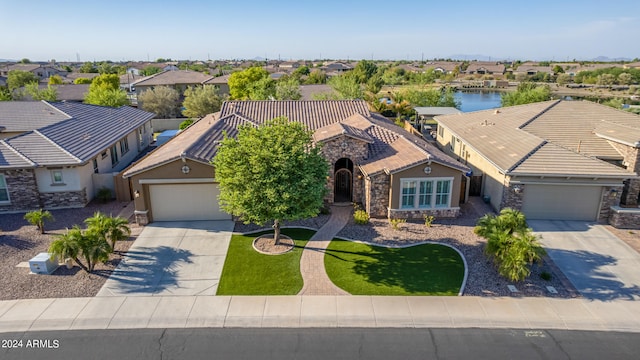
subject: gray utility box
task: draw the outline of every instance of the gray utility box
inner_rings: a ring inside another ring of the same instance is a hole
[[[59,265],[56,257],[52,257],[50,253],[39,253],[38,255],[29,260],[29,265],[31,273],[38,274],[50,274],[56,270]]]

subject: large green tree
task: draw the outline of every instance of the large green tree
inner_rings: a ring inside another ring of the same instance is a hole
[[[237,99],[244,100],[249,99],[253,89],[255,93],[255,83],[265,78],[269,78],[269,73],[261,67],[251,67],[242,71],[232,73],[229,78],[228,82],[231,99]]]
[[[280,221],[291,221],[315,216],[319,213],[326,191],[326,178],[329,168],[328,164],[320,152],[320,148],[312,145],[312,133],[302,123],[290,122],[285,117],[279,117],[257,127],[249,125],[239,127],[237,138],[227,137],[223,140],[213,161],[216,179],[220,184],[220,205],[227,212],[241,218],[244,222],[262,224],[273,220],[276,245],[280,240]]]
[[[363,60],[356,65],[353,71],[353,75],[359,83],[363,84],[368,82],[371,77],[375,75],[378,69],[377,65],[373,61]]]
[[[363,99],[365,94],[361,85],[358,81],[355,76],[350,73],[346,73],[338,76],[331,77],[328,81],[328,83],[337,94],[339,99]]]
[[[224,99],[219,93],[218,87],[211,85],[203,85],[205,86],[189,87],[185,92],[185,98],[183,102],[183,107],[185,108],[182,112],[183,115],[187,117],[199,118],[211,113],[218,112]]]
[[[293,77],[293,76],[285,79],[281,79],[276,83],[275,90],[275,98],[278,100],[299,100],[302,96],[300,89],[300,84],[297,78]]]
[[[143,91],[138,97],[138,101],[140,106],[143,110],[155,113],[160,118],[166,118],[174,116],[179,103],[179,94],[177,90],[167,86],[157,86],[157,87]]]
[[[119,76],[115,74],[104,74],[94,78],[89,88],[89,91],[85,97],[85,103],[90,104],[113,107],[118,107],[129,104],[129,100],[125,91],[120,88],[120,83]]]
[[[30,72],[21,70],[12,70],[8,72],[7,79],[7,85],[10,91],[12,91],[24,86],[30,83],[37,82],[39,81],[38,77],[34,74]]]
[[[523,82],[518,85],[517,91],[513,92],[503,93],[501,97],[501,102],[503,107],[546,101],[551,99],[551,91],[548,85],[537,85],[531,82]]]

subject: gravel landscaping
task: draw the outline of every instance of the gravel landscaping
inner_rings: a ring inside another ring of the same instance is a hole
[[[24,267],[16,267],[21,263],[26,263],[40,252],[47,252],[50,243],[55,239],[56,234],[61,234],[76,223],[84,229],[84,219],[92,216],[94,212],[101,211],[108,215],[117,216],[126,204],[114,201],[105,204],[93,202],[84,208],[76,209],[52,210],[55,221],[45,223],[46,234],[42,234],[33,226],[23,219],[24,213],[14,214],[1,214],[0,220],[0,300],[46,298],[88,297],[95,295],[118,264],[124,254],[128,250],[136,236],[142,230],[136,225],[131,223],[132,236],[126,241],[116,243],[116,252],[110,256],[110,260],[105,264],[97,264],[94,273],[90,274],[82,270],[76,265],[71,269],[67,269],[64,265],[60,267],[51,275],[30,274],[28,264]]]

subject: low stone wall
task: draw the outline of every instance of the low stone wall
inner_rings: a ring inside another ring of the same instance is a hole
[[[429,215],[433,216],[436,218],[454,218],[458,216],[460,212],[460,208],[447,208],[445,209],[433,209],[413,210],[391,209],[388,210],[388,217],[391,218],[416,219],[424,219],[424,216]]]
[[[52,192],[50,193],[41,193],[40,197],[42,205],[45,209],[74,208],[79,208],[83,207],[87,205],[89,201],[87,196],[86,189],[78,191]]]
[[[10,204],[0,204],[0,213],[9,213],[26,211],[38,209],[40,206],[40,195],[37,190],[36,180],[34,171],[31,169],[17,169],[15,170],[6,170],[1,173],[5,176],[5,178],[9,191],[9,196]]]
[[[609,224],[617,228],[624,229],[640,229],[640,208],[623,208],[616,206],[611,206],[610,211]]]

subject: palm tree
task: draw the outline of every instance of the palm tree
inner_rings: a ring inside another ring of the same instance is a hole
[[[109,259],[109,254],[111,249],[107,241],[98,233],[91,231],[85,231],[82,237],[82,241],[80,243],[80,247],[81,253],[87,264],[87,271],[92,273],[98,261],[105,262]]]
[[[78,258],[80,251],[80,244],[82,241],[83,232],[76,224],[71,230],[67,229],[67,233],[58,236],[58,238],[51,243],[48,251],[59,259],[72,259],[83,269],[87,270],[87,268],[80,262]]]
[[[28,212],[24,215],[24,219],[28,221],[31,224],[36,226],[39,230],[41,234],[45,233],[44,225],[45,221],[53,221],[54,219],[52,214],[47,210],[40,209]]]
[[[108,217],[104,214],[100,212],[97,212],[91,217],[84,220],[87,225],[87,231],[94,232],[99,236],[108,241],[112,252],[115,250],[115,245],[117,241],[123,240],[128,238],[131,232],[127,220],[121,217],[114,217],[110,216]]]

